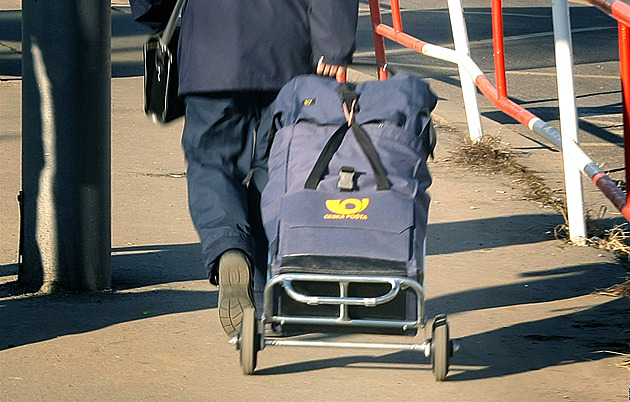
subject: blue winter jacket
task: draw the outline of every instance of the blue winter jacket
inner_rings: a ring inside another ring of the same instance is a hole
[[[188,0],[182,13],[181,30],[178,54],[180,95],[195,93],[242,90],[277,90],[296,75],[312,73],[321,56],[329,64],[346,64],[350,62],[355,46],[355,37],[358,14],[358,0]],[[159,29],[164,27],[177,0],[129,0],[136,21],[152,23]]]

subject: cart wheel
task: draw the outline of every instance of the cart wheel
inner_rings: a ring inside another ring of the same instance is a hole
[[[255,368],[257,363],[257,353],[259,349],[259,337],[256,328],[256,314],[255,309],[251,308],[243,310],[243,316],[241,330],[239,335],[240,357],[240,363],[244,374],[249,375],[253,374]]]
[[[433,331],[431,343],[431,356],[432,370],[437,381],[442,381],[445,379],[449,369],[450,348],[449,331],[448,324],[445,317],[438,319],[437,317],[433,327]]]

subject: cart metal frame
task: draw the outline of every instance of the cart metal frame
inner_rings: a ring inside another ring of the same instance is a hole
[[[448,371],[449,360],[453,353],[459,349],[458,343],[450,339],[446,315],[441,314],[435,317],[432,328],[432,337],[421,343],[370,343],[302,340],[283,339],[272,336],[268,339],[265,335],[275,325],[295,324],[299,325],[358,328],[398,329],[404,332],[411,329],[425,329],[427,321],[424,308],[424,286],[417,281],[404,277],[318,274],[302,273],[282,273],[271,278],[265,286],[263,297],[264,308],[261,318],[257,319],[254,311],[247,311],[243,318],[243,326],[240,333],[230,341],[241,351],[241,365],[245,374],[253,374],[257,360],[256,353],[268,346],[285,346],[398,350],[421,351],[426,357],[430,357],[434,374],[438,381],[444,380]],[[358,319],[351,318],[348,313],[348,306],[374,307],[390,302],[402,291],[410,290],[416,294],[417,308],[416,320]],[[275,314],[274,309],[274,292],[279,285],[287,295],[297,302],[313,306],[322,305],[336,305],[340,308],[337,317],[319,317]],[[339,296],[318,296],[306,295],[296,291],[293,285],[294,281],[338,283],[339,287]],[[378,297],[348,297],[348,288],[351,283],[390,284],[390,291]]]

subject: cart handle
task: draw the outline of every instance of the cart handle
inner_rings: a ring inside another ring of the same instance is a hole
[[[391,287],[390,291],[385,295],[371,298],[351,297],[342,296],[338,297],[324,296],[310,296],[297,292],[293,287],[292,283],[293,279],[291,276],[283,280],[283,286],[287,294],[296,301],[310,305],[346,305],[372,307],[389,302],[397,296],[401,288],[401,281],[396,278],[389,278],[387,281]],[[339,285],[342,286],[346,285],[350,282],[343,282]]]

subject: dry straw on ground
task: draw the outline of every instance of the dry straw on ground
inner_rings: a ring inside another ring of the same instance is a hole
[[[492,173],[503,173],[513,178],[512,183],[522,191],[524,198],[537,202],[546,207],[555,209],[567,221],[566,205],[564,199],[564,195],[561,191],[549,189],[540,177],[517,162],[516,155],[507,144],[503,143],[497,137],[487,137],[477,143],[468,142],[455,150],[451,155],[454,162]],[[621,263],[627,263],[630,255],[630,247],[627,243],[628,233],[625,228],[625,224],[616,226],[610,229],[600,229],[595,226],[589,214],[587,218],[587,244],[612,252],[618,258]],[[630,280],[600,291],[601,294],[617,297],[630,297]],[[554,235],[559,239],[568,241],[568,227],[566,223],[555,228]],[[600,211],[600,219],[605,211]]]
[[[516,161],[515,154],[507,144],[501,142],[499,138],[487,136],[482,141],[475,143],[469,141],[455,150],[452,154],[455,162],[488,172],[502,173],[512,177],[512,183],[523,192],[524,198],[541,204],[546,207],[550,207],[561,213],[566,218],[563,195],[559,190],[553,190],[547,187],[539,176]]]

